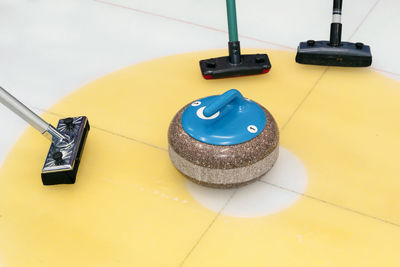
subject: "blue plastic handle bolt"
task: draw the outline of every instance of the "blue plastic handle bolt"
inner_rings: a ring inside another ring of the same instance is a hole
[[[205,108],[203,112],[204,116],[209,117],[213,115],[219,111],[222,108],[234,100],[237,100],[239,105],[240,105],[241,102],[245,100],[241,93],[237,90],[235,89],[231,89],[216,98],[210,105]]]

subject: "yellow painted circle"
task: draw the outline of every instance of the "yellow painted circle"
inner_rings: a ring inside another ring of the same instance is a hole
[[[44,118],[55,124],[60,117],[87,115],[92,126],[85,148],[76,184],[45,187],[41,185],[40,172],[50,143],[32,129],[28,129],[11,150],[0,172],[0,263],[3,267],[28,266],[180,266],[251,266],[400,266],[400,256],[395,252],[400,240],[400,170],[397,158],[400,150],[400,87],[398,83],[368,69],[338,68],[299,65],[294,63],[294,54],[290,52],[269,51],[272,66],[271,73],[264,75],[206,81],[201,77],[198,63],[200,59],[223,55],[226,51],[209,51],[166,57],[129,67],[92,82],[63,99],[44,114]],[[282,145],[296,155],[304,163],[307,170],[309,183],[305,194],[292,206],[278,213],[254,218],[239,218],[217,213],[202,206],[190,194],[182,176],[169,161],[167,150],[167,131],[170,121],[179,108],[195,99],[220,93],[235,87],[245,96],[262,104],[274,115],[280,127]],[[248,49],[246,53],[263,52]]]

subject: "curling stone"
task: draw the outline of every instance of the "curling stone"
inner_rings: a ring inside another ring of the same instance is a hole
[[[279,152],[279,134],[277,125],[271,114],[263,107],[251,100],[244,98],[238,90],[232,89],[221,95],[206,97],[195,101],[183,107],[174,117],[169,127],[168,136],[168,146],[170,158],[175,167],[188,178],[196,183],[211,187],[224,188],[236,187],[250,183],[268,172],[273,166],[277,159]]]

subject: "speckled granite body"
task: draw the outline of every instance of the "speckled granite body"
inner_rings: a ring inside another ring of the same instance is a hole
[[[171,160],[177,169],[195,182],[209,186],[226,188],[246,184],[258,178],[270,170],[278,157],[279,151],[279,133],[277,125],[271,114],[264,107],[263,109],[267,118],[267,123],[264,129],[258,136],[247,142],[241,144],[228,146],[219,146],[207,144],[199,141],[189,136],[184,130],[181,123],[181,119],[183,112],[187,106],[185,106],[174,117],[170,125],[168,135],[169,153]]]

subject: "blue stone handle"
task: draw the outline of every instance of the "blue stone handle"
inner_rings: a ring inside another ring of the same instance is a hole
[[[212,103],[205,108],[203,112],[204,116],[209,117],[216,113],[222,108],[234,100],[238,100],[238,105],[245,100],[241,93],[237,90],[235,89],[231,89],[216,98]]]

